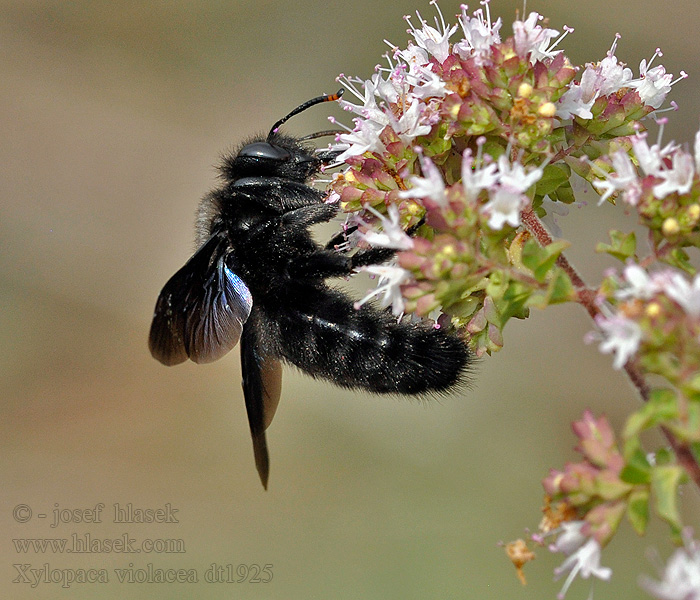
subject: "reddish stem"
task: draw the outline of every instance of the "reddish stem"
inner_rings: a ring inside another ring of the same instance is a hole
[[[577,300],[587,311],[593,320],[600,312],[596,303],[596,291],[588,287],[578,273],[563,254],[559,254],[556,264],[565,271],[570,278],[577,294]],[[700,466],[691,451],[689,445],[676,439],[671,431],[662,426],[662,430],[676,454],[679,464],[683,467],[700,489]],[[537,240],[540,245],[544,247],[554,242],[551,236],[535,213],[529,208],[521,213],[522,220],[527,229]],[[649,387],[643,374],[639,369],[634,360],[629,360],[624,367],[626,374],[644,402],[649,400]]]

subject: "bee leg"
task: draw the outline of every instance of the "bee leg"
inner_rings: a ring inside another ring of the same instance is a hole
[[[330,221],[337,214],[338,206],[322,203],[301,207],[285,213],[282,217],[282,226],[305,227],[318,223]]]
[[[395,256],[395,250],[387,248],[372,248],[365,250],[361,250],[350,256],[331,250],[319,250],[305,256],[297,258],[288,264],[288,274],[292,277],[307,277],[318,278],[341,277],[351,275],[358,267],[385,262]]]
[[[363,266],[375,264],[380,264],[392,259],[396,253],[396,249],[377,247],[357,251],[351,258],[351,264],[353,269]],[[412,237],[421,226],[425,223],[425,219],[421,218],[419,222],[406,230],[406,234]]]
[[[396,255],[396,250],[391,248],[383,248],[377,247],[364,250],[360,250],[350,257],[351,267],[353,270],[359,267],[375,264],[380,264],[392,259]]]
[[[332,237],[325,246],[325,250],[335,250],[341,252],[345,252],[349,250],[349,245],[346,249],[346,245],[348,241],[348,236],[355,232],[358,228],[357,225],[345,228],[343,230]]]

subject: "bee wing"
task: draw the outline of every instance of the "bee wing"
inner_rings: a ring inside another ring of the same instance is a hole
[[[252,297],[246,285],[231,269],[227,263],[228,247],[226,240],[220,234],[214,234],[165,285],[157,301],[149,337],[149,347],[153,356],[165,365],[175,365],[189,358],[198,363],[211,362],[221,357],[232,349],[240,338],[243,326],[249,315],[252,305]]]
[[[256,467],[263,485],[266,490],[269,472],[269,455],[267,447],[265,431],[271,422],[278,405],[281,392],[282,370],[280,362],[276,359],[269,357],[261,357],[258,350],[256,326],[252,320],[244,324],[241,342],[241,358],[244,395],[253,444]]]

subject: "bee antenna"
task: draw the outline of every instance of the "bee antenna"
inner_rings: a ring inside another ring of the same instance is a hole
[[[344,94],[344,90],[342,87],[338,92],[330,95],[326,94],[316,97],[305,102],[293,110],[288,114],[273,125],[268,136],[268,140],[271,138],[287,120],[312,106],[325,102],[334,101],[340,98]]]
[[[316,139],[322,137],[341,134],[346,132],[340,129],[336,129],[334,130],[327,130],[321,131],[306,135],[297,139],[301,141],[307,141],[312,139]]]

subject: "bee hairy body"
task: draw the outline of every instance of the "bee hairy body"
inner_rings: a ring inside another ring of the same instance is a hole
[[[309,227],[335,218],[338,206],[324,202],[323,194],[307,184],[325,163],[331,162],[337,152],[317,153],[297,139],[277,133],[274,128],[267,137],[254,138],[223,160],[221,168],[223,183],[200,202],[196,229],[199,248],[191,260],[167,282],[157,302],[150,337],[151,352],[160,361],[171,366],[189,358],[199,363],[218,359],[240,341],[244,393],[258,471],[266,487],[269,466],[265,431],[276,409],[281,385],[280,362],[289,363],[314,378],[324,379],[346,388],[386,394],[425,395],[447,392],[463,381],[471,357],[460,337],[423,322],[405,320],[400,322],[388,312],[366,304],[356,310],[353,300],[344,292],[327,285],[326,278],[350,276],[358,267],[388,261],[395,252],[384,248],[359,249],[352,254],[337,251],[331,244],[323,247],[312,238]]]

